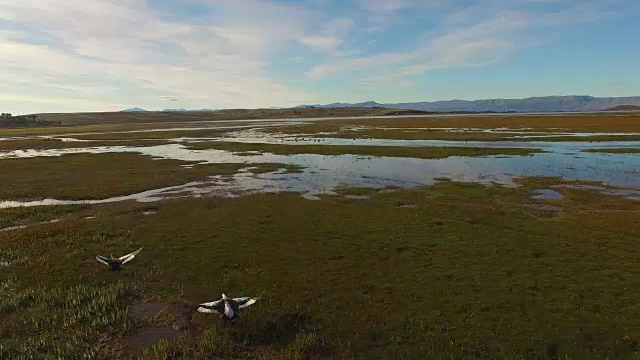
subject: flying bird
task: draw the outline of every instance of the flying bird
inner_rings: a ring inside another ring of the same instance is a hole
[[[119,272],[122,265],[132,260],[142,249],[142,247],[137,250],[129,254],[120,257],[115,259],[111,254],[110,258],[100,255],[96,256],[97,260],[102,263],[109,266],[111,271]]]
[[[239,317],[238,310],[245,308],[255,303],[258,298],[243,297],[237,298],[229,298],[222,292],[222,298],[219,300],[211,302],[199,304],[200,306],[197,310],[203,313],[211,313],[220,314],[219,318],[231,320]]]

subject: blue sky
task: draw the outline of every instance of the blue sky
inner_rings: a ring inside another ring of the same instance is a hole
[[[0,111],[16,113],[85,111],[111,111],[136,106],[150,110],[170,108],[246,108],[357,101],[399,102],[456,99],[514,98],[550,95],[640,96],[640,48],[637,44],[640,31],[640,1],[631,0],[181,0],[0,0]]]

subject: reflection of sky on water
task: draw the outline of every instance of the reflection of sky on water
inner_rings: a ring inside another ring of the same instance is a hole
[[[146,147],[101,147],[77,149],[23,150],[0,153],[0,159],[6,158],[42,156],[56,156],[75,153],[133,152],[155,157],[207,163],[245,163],[249,166],[260,163],[277,163],[302,166],[304,171],[297,173],[278,172],[256,175],[246,172],[241,172],[232,177],[214,177],[207,181],[154,190],[117,198],[86,202],[73,202],[50,200],[23,203],[10,201],[0,202],[0,207],[31,206],[82,203],[100,203],[135,199],[141,201],[154,201],[173,196],[200,196],[209,195],[232,196],[248,192],[269,192],[292,191],[301,193],[309,198],[322,194],[330,193],[338,187],[358,186],[380,188],[392,186],[432,185],[437,178],[449,178],[456,181],[491,183],[513,186],[513,178],[521,176],[556,176],[571,180],[583,180],[600,181],[613,186],[632,188],[622,195],[638,198],[640,194],[640,156],[636,154],[607,154],[578,152],[582,149],[593,147],[640,147],[640,142],[552,142],[526,142],[521,146],[542,148],[547,152],[525,156],[452,157],[442,159],[428,159],[381,157],[346,155],[329,156],[313,154],[280,155],[268,154],[242,156],[219,150],[189,150],[179,143]],[[492,146],[517,147],[511,142],[407,141],[416,146],[424,146],[425,142],[432,146]],[[407,140],[394,141],[377,139],[375,145],[401,143],[406,146]],[[352,139],[328,139],[337,143],[354,144]]]

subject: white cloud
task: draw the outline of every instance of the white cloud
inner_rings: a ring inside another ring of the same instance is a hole
[[[353,19],[343,18],[335,19],[326,24],[320,32],[316,35],[307,35],[300,38],[299,42],[311,48],[316,51],[329,52],[335,52],[338,47],[343,44],[352,28],[354,24]]]
[[[232,107],[271,106],[275,104],[296,104],[308,100],[308,96],[297,89],[292,89],[269,77],[266,68],[271,52],[305,34],[300,9],[254,1],[216,1],[217,6],[227,6],[224,21],[213,24],[194,24],[173,20],[163,20],[146,7],[145,1],[52,0],[16,2],[12,0],[0,0],[0,19],[15,24],[14,30],[0,33],[0,61],[3,65],[1,92],[6,94],[10,90],[14,97],[4,96],[0,103],[4,108],[11,97],[24,102],[31,95],[36,103],[52,92],[52,88],[64,86],[77,90],[60,93],[66,101],[54,102],[66,110],[68,104],[75,104],[84,109],[88,96],[103,100],[92,103],[103,110],[135,101],[141,106],[159,107],[163,105],[157,94],[168,94],[179,99],[184,107]],[[57,40],[55,44],[35,45],[15,39],[29,37],[35,30],[44,31]],[[251,11],[259,15],[253,20],[244,18]],[[110,84],[113,86],[95,86],[98,84]]]
[[[307,79],[315,80],[340,74],[360,72],[362,77],[362,83],[374,86],[384,83],[398,83],[435,69],[456,66],[481,66],[503,60],[517,49],[540,44],[551,37],[553,27],[562,25],[577,24],[596,19],[613,13],[610,7],[612,0],[594,0],[579,2],[573,0],[552,0],[555,2],[562,2],[564,9],[551,11],[531,11],[525,7],[534,3],[551,2],[551,0],[481,0],[472,6],[459,6],[456,1],[445,2],[429,1],[407,1],[397,0],[388,3],[386,9],[391,11],[416,6],[427,6],[438,7],[441,12],[441,25],[434,30],[420,34],[417,47],[409,50],[379,53],[368,56],[334,60],[312,67],[306,74]],[[382,1],[363,1],[370,10],[380,9]]]

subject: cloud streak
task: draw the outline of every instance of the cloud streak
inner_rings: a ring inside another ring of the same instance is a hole
[[[487,0],[479,0],[474,6],[459,6],[464,1],[423,1],[397,0],[386,3],[375,0],[362,1],[364,8],[373,12],[379,12],[388,15],[396,11],[428,6],[438,11],[441,25],[437,30],[421,34],[419,45],[410,50],[377,53],[368,56],[333,60],[327,63],[317,65],[306,72],[306,78],[312,81],[356,72],[362,75],[361,83],[373,86],[407,80],[431,70],[453,67],[487,65],[506,59],[513,52],[519,49],[542,44],[551,38],[554,27],[570,26],[613,16],[618,13],[613,4],[623,4],[618,0],[592,0],[588,1],[556,0],[521,0],[517,1]],[[552,4],[561,5],[560,10],[555,8],[535,11],[531,6],[538,6]]]

